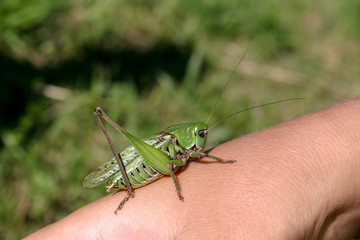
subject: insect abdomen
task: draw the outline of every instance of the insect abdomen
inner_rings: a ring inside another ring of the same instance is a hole
[[[131,147],[128,147],[126,153],[127,154],[121,153],[122,156],[128,155],[132,155],[133,157],[131,160],[123,161],[125,163],[125,167],[128,178],[133,188],[138,188],[142,186],[146,185],[159,178],[163,176],[162,174],[157,171],[136,152],[135,149],[131,149]],[[150,139],[142,140],[152,146],[161,150],[171,145],[171,140],[169,135],[160,135]],[[114,188],[127,189],[122,175],[119,170],[111,179],[111,181],[115,186],[111,187]]]
[[[127,175],[131,184],[133,188],[138,188],[147,184],[161,177],[162,175],[153,168],[140,156],[138,156],[130,163],[126,167],[126,169]],[[123,178],[121,172],[119,172],[113,177],[112,181],[116,186],[116,188],[125,189],[126,189],[126,186]]]

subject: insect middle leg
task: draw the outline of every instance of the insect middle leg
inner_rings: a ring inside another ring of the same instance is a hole
[[[187,163],[179,159],[177,160],[171,160],[167,162],[167,165],[170,175],[172,178],[175,184],[176,189],[177,193],[178,196],[180,200],[182,200],[184,199],[181,193],[180,187],[176,177],[172,169],[173,164],[174,165],[183,166]]]

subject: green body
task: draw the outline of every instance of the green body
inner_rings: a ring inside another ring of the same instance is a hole
[[[220,158],[203,152],[205,145],[208,131],[215,126],[228,118],[245,111],[256,108],[268,105],[295,99],[288,99],[256,106],[238,111],[224,118],[208,128],[207,123],[211,117],[218,102],[232,76],[241,62],[246,52],[245,53],[225,85],[210,114],[206,123],[199,122],[179,124],[171,126],[165,129],[160,133],[145,139],[140,140],[123,129],[109,118],[98,106],[95,110],[94,115],[108,142],[115,157],[92,172],[84,179],[83,186],[89,188],[97,186],[105,182],[109,184],[107,191],[114,189],[127,189],[127,195],[120,203],[115,213],[122,208],[123,204],[131,197],[133,197],[133,189],[146,185],[160,178],[165,175],[170,175],[174,181],[179,199],[183,200],[178,182],[174,174],[180,167],[185,166],[189,159],[196,159],[206,156],[214,159],[222,163],[234,163],[234,160],[224,160]],[[105,120],[128,139],[131,145],[120,153],[117,152],[100,118]]]
[[[123,129],[109,118],[99,107],[96,108],[94,114],[97,121],[109,143],[115,157],[92,172],[84,179],[83,186],[87,188],[91,188],[106,182],[108,182],[107,191],[114,189],[127,189],[127,195],[121,202],[115,212],[115,214],[120,210],[129,197],[133,197],[133,189],[146,185],[160,178],[165,175],[170,175],[174,181],[179,199],[183,200],[178,182],[174,174],[180,167],[185,166],[189,159],[196,159],[206,156],[223,163],[234,163],[234,160],[224,160],[218,157],[203,152],[209,130],[226,119],[242,112],[252,109],[282,102],[299,99],[300,98],[293,98],[260,105],[238,111],[224,118],[208,128],[206,124],[201,122],[187,123],[170,126],[161,132],[146,139],[140,140]],[[105,120],[128,139],[131,145],[120,153],[117,152],[100,118]],[[208,119],[209,120],[213,111],[212,111]]]
[[[198,122],[194,123],[188,123],[171,126],[165,129],[160,133],[140,141],[139,139],[122,129],[120,130],[128,139],[131,145],[125,149],[120,153],[120,158],[124,165],[126,173],[132,188],[138,188],[148,184],[165,175],[171,175],[170,171],[176,172],[180,166],[184,166],[188,159],[201,157],[200,153],[204,148],[207,136],[207,126],[205,123]],[[84,187],[91,188],[99,185],[105,182],[109,183],[108,190],[117,189],[127,189],[123,176],[120,170],[118,163],[114,157],[112,160],[102,165],[87,176],[83,183]]]

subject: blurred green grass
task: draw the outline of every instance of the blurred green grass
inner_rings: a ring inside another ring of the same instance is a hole
[[[111,152],[93,117],[94,107],[99,105],[117,122],[140,139],[173,124],[192,121],[205,121],[220,91],[246,49],[248,53],[223,97],[210,122],[213,123],[235,111],[255,105],[292,97],[306,97],[304,101],[289,102],[244,113],[226,121],[210,132],[209,147],[294,117],[359,95],[360,51],[359,38],[360,3],[356,0],[339,2],[318,1],[286,2],[277,0],[171,1],[90,1],[86,0],[68,1],[2,0],[0,6],[0,77],[3,87],[0,91],[2,112],[0,131],[1,142],[0,157],[0,239],[17,239],[64,217],[73,211],[106,194],[103,188],[89,190],[82,188],[81,183],[87,173],[111,157]],[[110,130],[119,149],[128,145],[124,137]]]

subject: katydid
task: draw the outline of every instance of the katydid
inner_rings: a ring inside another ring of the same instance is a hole
[[[85,177],[82,185],[87,188],[91,188],[99,185],[103,183],[108,182],[107,193],[114,189],[127,189],[127,194],[115,211],[115,215],[119,211],[130,196],[133,197],[133,190],[148,184],[166,175],[170,175],[175,183],[176,191],[180,200],[184,199],[181,193],[179,184],[175,174],[178,169],[184,166],[191,160],[196,160],[206,156],[215,160],[221,163],[234,163],[234,160],[224,160],[220,158],[204,152],[207,136],[210,129],[219,123],[228,118],[241,112],[260,107],[281,102],[297,99],[299,98],[288,99],[260,105],[248,108],[234,113],[226,117],[213,125],[209,128],[207,124],[213,112],[225,89],[242,60],[245,54],[244,54],[229,78],[221,92],[214,106],[206,123],[198,122],[178,124],[166,128],[159,133],[141,140],[129,133],[109,118],[99,106],[95,110],[94,115],[108,142],[115,157],[102,165]],[[114,128],[125,136],[131,145],[119,153],[115,148],[101,120],[101,118],[108,122]]]

